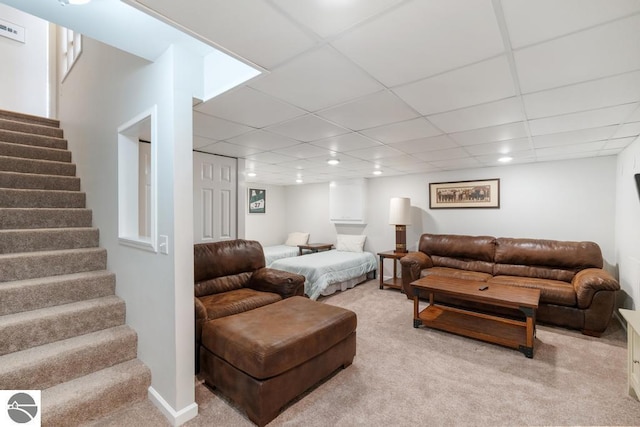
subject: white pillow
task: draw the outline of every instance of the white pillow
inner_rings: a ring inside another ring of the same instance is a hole
[[[366,235],[344,235],[338,234],[337,239],[336,250],[340,251],[359,252],[363,252],[363,249],[366,238]]]
[[[288,237],[285,243],[285,245],[292,246],[302,245],[306,245],[308,243],[309,233],[297,232],[291,232],[293,233],[289,233]]]

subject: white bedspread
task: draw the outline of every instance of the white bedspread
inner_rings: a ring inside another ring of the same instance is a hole
[[[279,259],[285,258],[294,257],[299,255],[299,249],[297,246],[279,245],[273,246],[267,246],[263,247],[263,251],[265,256],[265,265],[269,266],[275,261]]]
[[[360,253],[331,250],[290,258],[281,259],[272,263],[269,267],[305,275],[305,293],[313,300],[317,299],[329,285],[346,281],[370,272],[376,270],[377,266],[376,258],[372,253],[366,252]]]

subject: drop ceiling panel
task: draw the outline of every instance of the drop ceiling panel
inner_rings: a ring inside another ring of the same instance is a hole
[[[196,110],[193,113],[193,131],[194,135],[201,136],[217,140],[224,140],[254,130],[254,128],[225,120],[205,114]]]
[[[227,92],[207,102],[198,105],[195,110],[244,125],[260,128],[305,114],[305,111],[280,101],[272,97],[259,92],[251,88],[245,86],[235,90]]]
[[[386,9],[400,2],[402,0],[361,0],[339,1],[315,0],[273,0],[274,3],[297,21],[310,28],[320,36],[327,37],[341,32]]]
[[[382,86],[337,52],[326,45],[325,47],[311,51],[273,70],[270,74],[250,82],[251,86],[263,92],[284,100],[312,112],[338,103],[346,101],[381,90]]]
[[[522,92],[527,93],[599,78],[640,69],[640,55],[629,54],[637,51],[640,44],[640,16],[637,15],[624,19],[520,50],[513,52],[521,86]]]
[[[464,159],[459,159],[443,160],[431,162],[434,166],[443,170],[454,170],[470,168],[477,168],[483,166],[477,159],[473,158],[462,158]]]
[[[311,144],[334,151],[339,152],[351,151],[363,148],[372,147],[381,145],[381,143],[356,133],[350,133],[341,135],[325,139],[314,141]]]
[[[358,27],[333,41],[333,45],[388,87],[410,82],[479,61],[502,53],[504,49],[491,1],[487,0],[476,0],[469,2],[421,1],[405,2],[398,7]],[[399,64],[412,64],[403,67]]]
[[[311,47],[316,41],[266,2],[261,0],[212,0],[193,2],[182,2],[170,0],[137,0],[142,4],[147,6],[165,16],[172,21],[188,28],[213,43],[223,47],[265,68],[270,68],[286,59]]]
[[[475,105],[510,97],[515,95],[515,88],[506,56],[502,55],[495,58],[412,83],[394,88],[393,91],[411,106],[423,115],[427,115]]]
[[[640,10],[640,3],[636,0],[618,0],[612,1],[590,0],[537,0],[533,2],[529,0],[510,0],[501,2],[507,24],[512,46],[517,48],[547,40],[581,30],[622,17]]]
[[[300,143],[299,142],[282,136],[266,132],[261,130],[258,130],[253,132],[248,133],[229,139],[228,142],[239,145],[256,148],[265,151],[273,150],[281,148],[290,147]]]
[[[507,99],[449,112],[429,116],[428,119],[438,127],[446,132],[457,132],[523,121],[521,103],[516,97]]]
[[[414,119],[363,130],[361,133],[374,139],[384,143],[393,143],[427,137],[438,135],[442,133],[422,117]]]
[[[193,148],[197,148],[202,147],[216,143],[218,141],[211,139],[195,135],[194,134],[193,141]]]
[[[633,123],[628,123],[622,126],[617,130],[613,136],[614,138],[618,138],[634,136],[638,136],[640,133],[640,122],[635,122]]]
[[[461,145],[468,146],[490,142],[500,141],[526,137],[527,133],[524,122],[516,122],[503,125],[494,126],[449,134],[449,137]]]
[[[562,154],[567,154],[582,153],[592,151],[598,151],[602,149],[605,145],[605,141],[596,141],[592,142],[580,144],[562,145],[536,149],[537,156],[545,157],[546,156]]]
[[[608,140],[603,148],[604,150],[617,149],[623,149],[635,141],[636,137],[633,136],[631,137],[612,139]]]
[[[541,148],[554,146],[576,144],[595,141],[603,141],[611,137],[618,128],[617,126],[607,126],[598,128],[586,129],[575,131],[531,137],[535,148]]]
[[[490,154],[494,155],[499,154],[508,154],[530,150],[532,146],[527,137],[518,139],[510,140],[474,145],[466,146],[465,149],[470,155],[477,156]]]
[[[444,160],[457,159],[468,158],[469,156],[467,152],[463,149],[458,147],[459,148],[454,148],[442,150],[430,151],[422,153],[418,153],[414,154],[415,157],[425,161],[432,162]]]
[[[629,122],[634,122],[639,121],[640,123],[640,103],[638,103],[634,112],[628,117],[626,121]]]
[[[434,136],[436,137],[423,138],[391,144],[389,146],[405,153],[411,154],[421,152],[454,148],[459,146],[447,135]]]
[[[636,108],[634,103],[625,105],[564,115],[529,121],[530,130],[532,135],[540,135],[565,132],[582,129],[607,126],[620,123]]]
[[[268,131],[301,141],[307,142],[331,137],[347,133],[348,130],[331,123],[317,116],[308,113],[307,115],[267,128]]]
[[[346,154],[360,159],[374,161],[378,159],[391,157],[403,155],[404,153],[400,151],[385,145],[380,145],[382,146],[373,147],[366,149],[362,149],[358,150],[350,151]]]
[[[232,144],[225,142],[218,142],[213,144],[198,148],[198,152],[199,151],[226,156],[233,157],[242,158],[261,151],[258,149]]]
[[[330,151],[307,143],[303,143],[294,146],[288,147],[285,149],[274,150],[275,153],[286,154],[286,155],[304,159],[304,158],[320,156],[321,155],[325,155],[329,158]]]
[[[392,93],[388,91],[381,91],[338,106],[318,112],[319,115],[345,127],[354,130],[360,130],[388,124],[393,122],[404,121],[418,116],[418,114]]]
[[[588,110],[633,102],[637,102],[640,97],[640,71],[629,73],[563,87],[530,94],[524,95],[523,100],[527,117],[532,119]]]

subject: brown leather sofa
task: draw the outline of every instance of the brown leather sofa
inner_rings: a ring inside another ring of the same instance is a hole
[[[203,324],[211,320],[244,312],[276,302],[289,297],[304,295],[304,276],[265,267],[265,259],[262,247],[258,241],[236,240],[197,244],[194,245],[194,280],[196,372],[200,369],[198,357]]]
[[[418,251],[409,253],[401,259],[403,289],[408,298],[412,298],[409,284],[418,278],[433,275],[457,278],[541,289],[540,303],[536,315],[538,321],[580,330],[587,335],[600,336],[609,324],[614,309],[615,292],[620,289],[619,284],[603,267],[602,252],[596,243],[530,239],[498,238],[487,236],[474,236],[423,234],[420,239]]]

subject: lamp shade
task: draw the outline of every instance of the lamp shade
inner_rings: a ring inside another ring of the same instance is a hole
[[[394,225],[411,225],[410,208],[410,198],[395,197],[390,199],[390,203],[389,224]]]

